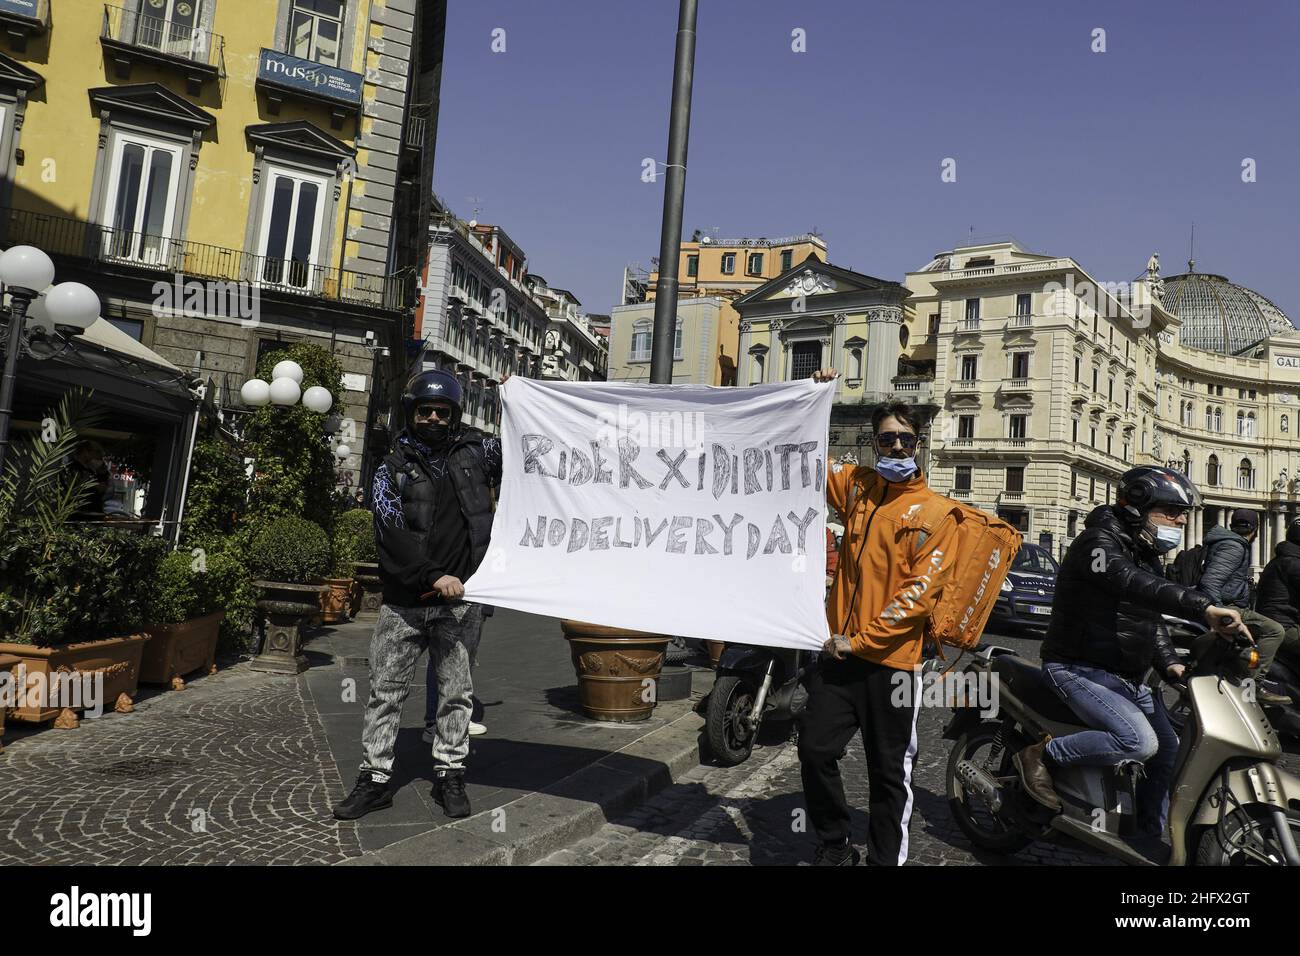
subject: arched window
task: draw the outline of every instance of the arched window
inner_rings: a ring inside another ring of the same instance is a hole
[[[1242,490],[1254,490],[1254,470],[1249,458],[1243,458],[1240,464],[1238,474],[1238,488]]]
[[[1207,484],[1214,486],[1220,485],[1220,468],[1217,456],[1212,454],[1209,458],[1207,464]]]
[[[907,349],[910,335],[908,327],[904,324],[900,324],[899,332],[900,348]]]
[[[1256,418],[1254,412],[1248,412],[1246,419],[1246,428],[1245,437],[1254,437],[1256,433]]]
[[[1222,409],[1217,407],[1214,411],[1214,426],[1213,430],[1216,432],[1222,432]]]
[[[1289,429],[1289,416],[1286,414],[1282,414],[1280,420],[1280,431],[1283,433],[1288,433]]]
[[[1236,434],[1239,436],[1245,436],[1245,417],[1244,412],[1239,410],[1236,417],[1237,421],[1237,429]]]
[[[1183,450],[1183,461],[1182,470],[1183,474],[1190,478],[1191,476],[1191,457],[1190,452],[1186,449]]]
[[[1205,428],[1207,431],[1212,430],[1213,420],[1213,410],[1207,405],[1205,412]]]

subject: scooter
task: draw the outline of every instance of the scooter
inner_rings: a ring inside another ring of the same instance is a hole
[[[1115,767],[1057,768],[1052,780],[1064,807],[1056,814],[1028,796],[1012,763],[1012,755],[1047,734],[1062,736],[1087,729],[1053,691],[1041,669],[1005,647],[985,646],[964,671],[992,681],[997,693],[994,717],[969,706],[957,706],[943,736],[954,741],[947,765],[946,786],[949,805],[959,827],[977,847],[1006,854],[1015,853],[1055,830],[1134,866],[1160,863],[1128,843],[1136,827],[1136,785],[1143,766],[1134,760]],[[1248,637],[1221,638],[1195,643],[1195,671],[1182,691],[1189,701],[1170,800],[1166,833],[1171,847],[1167,865],[1300,865],[1300,779],[1275,765],[1282,752],[1278,736],[1253,698],[1248,677],[1258,662],[1258,651]]]
[[[1292,704],[1273,704],[1261,702],[1261,706],[1270,723],[1283,737],[1300,738],[1300,665],[1280,652],[1261,684],[1290,696]],[[1195,643],[1209,639],[1205,626],[1163,614],[1167,623],[1171,640],[1179,657],[1191,668]],[[1160,675],[1152,673],[1146,682],[1160,694],[1175,728],[1181,732],[1190,704],[1179,688],[1162,679]]]
[[[818,653],[784,648],[727,644],[718,663],[714,685],[708,700],[706,714],[706,736],[715,759],[724,766],[735,766],[747,760],[751,753],[763,721],[792,721],[802,713],[809,695],[802,682],[809,670],[817,665]]]

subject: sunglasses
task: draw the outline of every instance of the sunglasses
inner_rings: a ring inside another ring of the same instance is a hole
[[[445,406],[428,404],[417,406],[416,413],[419,417],[426,418],[430,418],[437,416],[439,419],[448,420],[452,417],[452,408]]]
[[[905,450],[912,450],[917,446],[918,436],[912,433],[892,432],[882,432],[875,435],[875,444],[882,449],[892,449],[896,441]]]

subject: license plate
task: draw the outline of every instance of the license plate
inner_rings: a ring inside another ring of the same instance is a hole
[[[1030,606],[1029,609],[1031,613],[1042,615],[1050,615],[1052,610],[1050,606]]]

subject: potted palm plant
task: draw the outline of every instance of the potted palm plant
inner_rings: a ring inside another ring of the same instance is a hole
[[[321,596],[329,587],[319,583],[330,567],[330,542],[324,530],[307,519],[286,515],[269,522],[252,537],[247,561],[263,594],[257,605],[268,623],[261,653],[253,662],[254,670],[296,674],[306,669],[307,663],[301,652],[301,627],[305,621],[320,613]]]
[[[41,723],[53,717],[61,728],[77,726],[77,711],[112,705],[120,712],[130,712],[138,685],[141,656],[148,635],[142,632],[149,588],[167,546],[161,539],[119,530],[76,525],[70,520],[89,499],[94,481],[71,474],[64,464],[82,440],[80,432],[93,421],[86,407],[88,392],[71,391],[51,414],[53,434],[34,434],[13,448],[0,478],[0,654],[18,657],[30,680],[45,689],[44,695],[10,711],[11,718]]]

